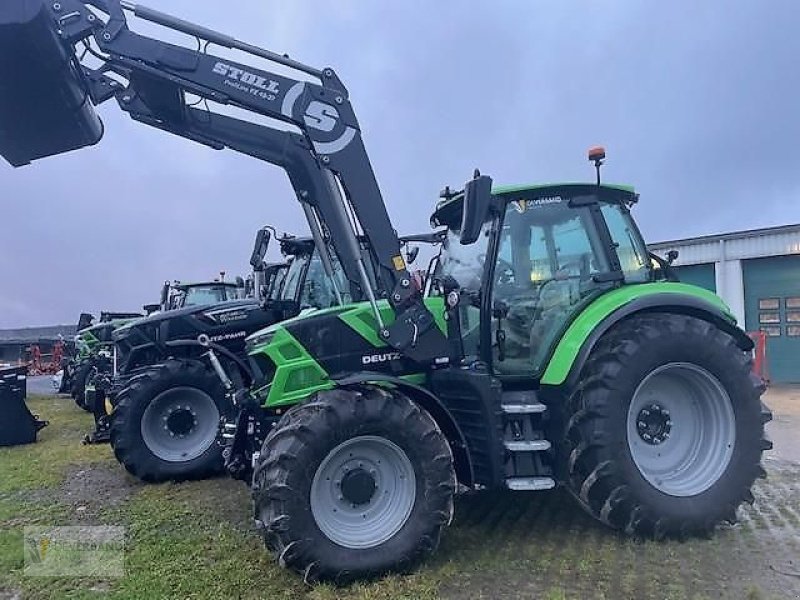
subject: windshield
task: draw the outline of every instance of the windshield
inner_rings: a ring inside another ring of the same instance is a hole
[[[309,266],[304,287],[301,294],[300,308],[318,308],[323,309],[338,305],[332,279],[326,275],[322,261],[317,253],[315,253]],[[346,281],[338,260],[332,257],[333,278],[340,292],[346,289]]]
[[[180,307],[216,304],[231,299],[235,299],[236,295],[234,290],[230,289],[226,286],[218,286],[192,286],[180,291],[175,297],[173,304],[174,307]]]
[[[268,291],[267,300],[276,300],[280,299],[284,283],[287,277],[288,267],[280,268],[274,272],[268,284]]]
[[[279,292],[275,292],[274,296],[283,300],[299,300],[301,309],[310,308],[327,308],[338,305],[332,281],[326,274],[324,267],[318,253],[314,252],[313,256],[295,256],[283,277],[282,286]],[[340,292],[347,289],[347,283],[339,263],[334,257],[332,261],[335,282]],[[349,301],[349,296],[344,300]]]
[[[440,279],[449,276],[455,279],[461,289],[475,291],[480,291],[484,265],[486,259],[489,237],[490,224],[486,223],[477,241],[469,245],[461,245],[459,237],[459,232],[449,229],[442,246],[436,271]]]
[[[440,281],[449,276],[457,282],[458,287],[472,295],[472,298],[461,302],[458,309],[463,348],[466,356],[477,356],[479,352],[480,332],[480,311],[478,299],[481,288],[484,267],[486,260],[492,223],[486,222],[476,242],[468,245],[461,245],[458,232],[449,229],[440,252],[435,278]],[[430,290],[433,294],[439,292],[434,285]]]
[[[297,299],[298,290],[304,270],[309,261],[309,256],[294,256],[291,262],[284,278],[283,284],[280,290],[279,297],[283,300],[293,301]]]

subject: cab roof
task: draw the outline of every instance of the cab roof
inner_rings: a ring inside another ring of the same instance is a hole
[[[629,204],[637,201],[638,196],[633,186],[618,184],[600,184],[581,182],[564,182],[560,183],[530,184],[496,186],[492,187],[492,193],[495,198],[502,202],[520,199],[532,200],[559,195],[570,197],[586,195],[597,192],[599,187],[600,192]],[[450,198],[439,202],[431,219],[432,226],[459,223],[463,200],[463,191]]]
[[[190,288],[203,287],[228,287],[237,288],[237,283],[229,281],[225,282],[221,281],[208,281],[206,282],[197,282],[177,283],[172,286],[175,288],[181,290],[186,290]]]

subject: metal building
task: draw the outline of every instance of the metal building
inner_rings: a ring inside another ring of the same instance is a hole
[[[0,363],[6,363],[15,365],[27,363],[30,359],[30,350],[31,346],[38,346],[43,355],[48,355],[52,353],[55,342],[60,339],[70,343],[75,334],[77,328],[73,325],[59,325],[61,326],[38,327],[0,330]]]
[[[800,383],[800,224],[654,243],[650,245],[650,250],[663,256],[670,250],[678,250],[679,256],[674,264],[682,281],[698,285],[715,292],[725,300],[747,332],[762,331],[767,335],[767,367],[771,381],[779,383]]]

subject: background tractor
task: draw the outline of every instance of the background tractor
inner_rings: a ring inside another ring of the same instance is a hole
[[[770,412],[760,403],[761,385],[750,373],[752,343],[719,298],[696,287],[664,280],[664,268],[656,269],[629,211],[638,195],[630,188],[599,183],[603,152],[593,152],[598,182],[493,188],[491,178],[476,173],[461,193],[447,192],[432,221],[447,229],[434,297],[425,297],[409,270],[372,169],[347,90],[332,68],[319,69],[125,0],[62,0],[57,4],[15,1],[0,22],[14,40],[0,46],[0,81],[15,81],[13,86],[0,86],[0,154],[16,166],[98,142],[103,132],[93,106],[113,98],[135,120],[218,149],[228,148],[285,168],[314,235],[323,230],[351,290],[357,287],[364,302],[345,302],[274,325],[247,338],[248,364],[224,360],[226,349],[209,339],[207,355],[239,411],[255,403],[258,424],[238,418],[230,447],[233,461],[238,440],[261,444],[250,458],[255,515],[268,547],[282,563],[309,578],[345,580],[409,568],[433,552],[452,514],[457,489],[547,490],[563,485],[593,517],[627,534],[648,537],[706,535],[720,522],[735,520],[737,506],[752,499],[751,485],[764,472],[760,464]],[[200,51],[133,33],[125,17],[130,14],[198,38]],[[210,54],[217,45],[279,65],[280,74]],[[266,119],[241,120],[211,109],[214,103],[233,106]],[[90,45],[101,66],[80,63],[80,45]],[[270,126],[273,119],[292,125],[291,131]],[[39,94],[42,84],[61,93]],[[196,96],[209,104],[197,109]],[[44,136],[40,122],[51,124]]]
[[[92,325],[93,317],[87,313],[82,314],[79,320],[79,330],[75,338],[75,354],[65,362],[62,368],[62,378],[59,389],[68,390],[78,406],[85,410],[90,411],[91,407],[87,405],[85,395],[87,383],[91,381],[98,373],[105,372],[112,368],[113,344],[112,334],[115,329],[142,316],[137,313],[125,313],[101,312],[99,323]]]
[[[78,333],[75,339],[76,352],[74,357],[67,360],[63,366],[59,390],[69,391],[78,406],[87,411],[93,411],[92,402],[87,402],[86,395],[87,386],[93,391],[95,379],[112,373],[114,369],[114,350],[113,333],[116,329],[144,316],[140,313],[101,312],[98,324],[93,324],[94,316],[84,312],[79,320]],[[216,280],[196,283],[166,282],[162,288],[160,303],[142,306],[146,314],[158,312],[175,310],[188,306],[210,304],[245,297],[245,281],[227,282]]]
[[[188,283],[183,283],[177,280],[172,282],[166,281],[162,289],[160,302],[156,304],[145,305],[144,308],[148,315],[157,312],[163,312],[180,309],[188,306],[209,305],[233,300],[242,299],[253,293],[245,288],[245,282],[241,277],[237,277],[237,282],[226,282],[222,280]]]
[[[208,343],[214,343],[220,353],[219,361],[226,365],[246,360],[244,341],[247,335],[265,326],[296,315],[303,309],[328,307],[336,301],[328,278],[310,238],[286,237],[279,240],[286,262],[265,266],[265,298],[231,301],[208,306],[190,306],[142,319],[116,331],[115,338],[118,365],[116,377],[105,385],[113,390],[107,407],[102,407],[93,441],[110,441],[117,459],[134,475],[146,481],[178,480],[202,478],[222,471],[222,448],[216,443],[220,419],[232,411],[221,382],[205,357]],[[264,264],[262,254],[257,262]]]

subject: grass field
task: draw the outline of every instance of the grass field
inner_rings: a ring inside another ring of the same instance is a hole
[[[562,493],[493,493],[458,498],[455,523],[447,531],[437,555],[416,573],[343,588],[304,585],[300,579],[280,568],[265,551],[251,526],[249,497],[244,484],[224,479],[190,483],[144,486],[119,468],[107,446],[82,446],[79,442],[92,420],[67,398],[29,398],[30,408],[51,421],[36,445],[0,449],[0,598],[294,598],[321,599],[458,598],[799,598],[800,586],[800,465],[783,460],[768,460],[770,478],[756,489],[756,505],[740,510],[741,524],[720,530],[712,539],[683,542],[641,543],[621,537],[590,520]],[[54,578],[24,576],[22,530],[25,525],[69,525],[74,524],[106,524],[126,526],[126,576],[114,579]]]

